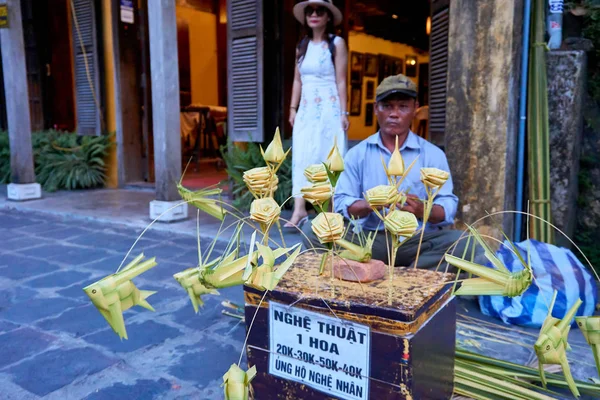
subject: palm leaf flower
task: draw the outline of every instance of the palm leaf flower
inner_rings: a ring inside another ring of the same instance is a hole
[[[302,197],[307,201],[318,208],[318,211],[322,212],[327,210],[328,204],[330,200],[333,195],[333,189],[332,185],[328,182],[319,182],[321,183],[316,183],[311,186],[305,187],[301,189]]]
[[[273,139],[268,146],[266,151],[263,151],[261,146],[261,153],[267,165],[267,168],[269,172],[269,181],[274,180],[277,172],[283,163],[285,159],[291,150],[291,148],[286,152],[284,152],[281,139],[279,128],[277,128]],[[274,190],[265,196],[272,197]]]
[[[421,168],[420,172],[421,174],[421,181],[425,186],[429,193],[440,189],[445,183],[449,177],[449,172],[445,171],[435,168]]]
[[[195,191],[192,191],[184,187],[180,181],[177,185],[178,192],[183,200],[194,206],[204,212],[216,218],[222,222],[226,213],[219,203],[222,189],[218,188],[208,188]],[[219,195],[218,200],[210,197]]]
[[[394,209],[385,216],[384,220],[384,226],[391,236],[391,252],[388,264],[389,272],[389,280],[388,305],[392,305],[393,289],[393,280],[395,260],[398,249],[406,240],[414,235],[418,227],[418,222],[416,216],[409,212]]]
[[[380,185],[366,191],[365,196],[366,201],[368,202],[370,206],[380,219],[384,219],[383,215],[379,213],[378,208],[386,207],[392,210],[395,208],[398,201],[402,195],[398,192],[398,188],[394,185]]]
[[[121,339],[128,338],[123,316],[123,312],[132,307],[138,305],[154,312],[153,308],[146,300],[149,296],[155,293],[154,291],[140,290],[135,286],[131,280],[146,271],[157,265],[155,258],[153,258],[143,261],[144,255],[140,254],[120,271],[115,273],[87,286],[83,290],[89,297],[94,305]]]
[[[343,158],[341,155],[337,146],[337,138],[334,138],[334,144],[329,153],[326,161],[324,164],[329,180],[334,189],[341,174],[345,168]]]
[[[587,342],[591,347],[593,352],[597,370],[600,375],[600,316],[590,316],[588,317],[575,317],[576,322],[584,336]]]
[[[399,247],[402,242],[398,234],[397,227],[406,225],[409,230],[413,223],[412,219],[407,214],[413,215],[409,213],[396,210],[397,205],[402,206],[406,200],[406,194],[398,190],[405,178],[416,163],[417,158],[406,168],[399,148],[398,137],[396,137],[394,150],[387,165],[382,157],[381,159],[384,170],[388,179],[388,185],[380,185],[368,190],[364,196],[371,208],[375,213],[384,223],[385,229],[391,228],[392,243],[388,249],[389,288],[388,297],[388,304],[392,305],[393,285],[393,273],[395,261],[395,256]]]
[[[281,139],[279,127],[277,127],[273,139],[264,152],[261,145],[260,147],[261,153],[265,162],[272,164],[277,165],[281,163],[285,160],[287,154],[284,151]]]
[[[343,217],[340,213],[322,212],[316,218],[312,220],[312,229],[319,240],[323,244],[335,242],[341,240],[345,231]]]
[[[572,376],[566,355],[566,350],[571,348],[567,341],[571,323],[582,302],[579,298],[565,315],[562,320],[552,317],[552,313],[557,294],[555,290],[549,309],[548,314],[543,324],[538,338],[534,345],[534,349],[538,358],[539,366],[539,371],[543,386],[546,388],[547,384],[544,368],[544,364],[558,364],[562,367],[566,380],[571,391],[576,398],[580,396],[577,386]]]
[[[413,236],[418,227],[418,222],[415,215],[409,212],[397,210],[393,210],[388,214],[384,220],[384,226],[392,236],[400,241],[400,238],[409,238]]]
[[[331,251],[333,247],[333,243],[343,238],[345,231],[343,216],[341,214],[328,212],[321,212],[311,222],[311,227],[313,232],[321,243],[327,245]],[[327,260],[327,254],[323,254],[320,266],[319,274],[323,273],[325,265],[325,261]],[[333,275],[333,269],[332,271],[332,277]]]
[[[260,199],[256,199],[251,203],[250,214],[251,219],[259,223],[263,232],[268,231],[269,227],[278,221],[280,216],[281,210],[277,202],[271,197],[268,197]]]
[[[314,184],[323,183],[328,182],[328,177],[326,169],[324,164],[312,164],[305,168],[304,174],[308,181]]]
[[[395,148],[391,156],[386,173],[389,176],[401,176],[405,175],[405,168],[404,161],[399,150],[398,141],[398,136],[396,136],[395,141]]]
[[[256,267],[250,277],[245,283],[260,290],[273,290],[283,276],[293,264],[300,252],[301,248],[301,243],[297,244],[291,248],[280,248],[273,250],[269,247],[256,242],[256,245],[263,263]],[[276,259],[293,250],[293,253],[275,270],[275,263]]]
[[[520,296],[532,283],[533,275],[529,260],[526,262],[521,256],[518,250],[510,240],[505,236],[506,240],[512,246],[513,250],[524,269],[516,272],[511,272],[495,254],[474,227],[468,226],[469,231],[476,241],[484,250],[485,256],[492,264],[494,268],[490,268],[449,254],[445,254],[445,260],[451,265],[461,270],[467,271],[471,274],[479,276],[479,278],[466,279],[454,295],[496,295],[510,297]]]
[[[273,173],[269,167],[257,167],[244,172],[243,175],[243,179],[248,189],[256,199],[257,198],[272,197],[272,194],[277,190],[277,186],[279,182],[277,175]]]
[[[326,164],[328,168],[331,172],[340,173],[344,171],[344,161],[341,155],[337,146],[337,138],[334,138],[334,144],[330,151],[328,155]]]
[[[414,264],[414,268],[417,268],[421,247],[423,237],[426,225],[429,219],[434,204],[434,200],[441,188],[449,178],[449,172],[441,170],[437,168],[421,168],[420,172],[421,180],[425,188],[427,195],[427,199],[423,200],[424,204],[421,234],[420,237],[417,253]]]
[[[250,385],[251,382],[257,374],[256,366],[251,367],[247,372],[242,370],[238,365],[232,364],[229,370],[224,374],[223,378],[224,396],[225,400],[248,400],[251,386]]]
[[[406,168],[398,146],[398,137],[396,137],[395,142],[395,149],[391,155],[389,163],[386,165],[385,160],[381,159],[384,170],[388,178],[389,185],[396,186],[398,189],[403,181],[415,164],[418,158],[417,158]]]

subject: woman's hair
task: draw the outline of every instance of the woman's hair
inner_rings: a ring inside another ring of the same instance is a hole
[[[297,49],[296,63],[301,63],[307,51],[308,45],[311,39],[313,39],[313,31],[306,22],[306,14],[304,17],[305,20],[302,39],[298,42]],[[330,10],[326,8],[326,11],[329,18],[325,31],[326,39],[328,41],[329,47],[332,56],[332,60],[335,66],[335,46],[333,42],[335,38],[334,18],[333,14]]]

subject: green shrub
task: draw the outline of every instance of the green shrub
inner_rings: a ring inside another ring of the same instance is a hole
[[[81,136],[74,134],[55,131],[46,131],[32,133],[32,142],[36,179],[42,186],[45,191],[54,191],[62,189],[68,190],[94,188],[103,186],[106,176],[106,170],[105,159],[112,144],[110,137],[106,135],[98,136]],[[10,160],[8,136],[6,132],[0,132],[0,183],[7,183],[10,179]]]
[[[225,146],[221,146],[221,152],[226,165],[226,169],[230,179],[230,188],[234,199],[232,204],[242,211],[248,211],[253,198],[252,194],[248,190],[243,180],[243,172],[253,168],[265,166],[265,162],[261,154],[258,143],[248,142],[246,150],[233,145]],[[292,194],[291,165],[291,151],[277,173],[279,180],[278,188],[274,195],[274,199],[280,204],[287,200]],[[285,204],[285,208],[289,208],[294,203],[289,201]],[[283,145],[286,149],[290,146]]]
[[[600,66],[598,65],[600,61],[600,4],[596,1],[586,0],[581,3],[587,10],[585,17],[584,16],[583,33],[584,37],[592,41],[594,48],[593,52],[589,55],[591,59],[588,68],[588,88],[589,92],[596,101],[600,104]]]

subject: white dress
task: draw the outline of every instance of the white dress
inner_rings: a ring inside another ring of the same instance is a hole
[[[319,164],[325,161],[336,137],[338,147],[343,157],[347,147],[346,135],[341,123],[341,111],[333,61],[328,42],[324,41],[317,44],[309,41],[306,53],[299,67],[302,84],[301,100],[294,123],[292,141],[292,195],[298,197],[302,188],[310,185],[304,175],[304,169],[311,164]],[[335,37],[334,43],[341,38]]]

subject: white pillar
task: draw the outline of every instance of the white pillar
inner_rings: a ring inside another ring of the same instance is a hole
[[[8,4],[8,28],[0,29],[0,38],[6,99],[6,106],[10,148],[11,168],[11,182],[8,186],[8,199],[13,200],[24,200],[41,198],[41,189],[39,184],[35,182],[35,178],[31,137],[31,126],[25,53],[20,0],[0,0],[0,4]]]
[[[148,2],[148,22],[149,28],[153,126],[156,187],[156,199],[150,203],[150,217],[153,219],[171,207],[181,201],[175,184],[181,177],[181,159],[179,79],[176,14],[175,0],[153,0]],[[161,218],[161,221],[173,221],[187,218],[187,204],[175,208],[171,213]]]

